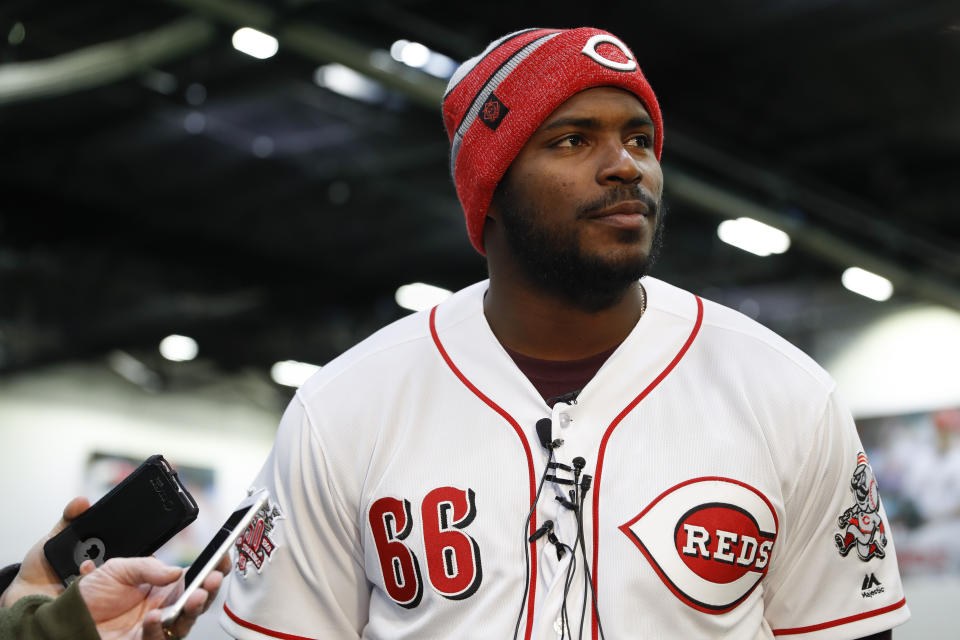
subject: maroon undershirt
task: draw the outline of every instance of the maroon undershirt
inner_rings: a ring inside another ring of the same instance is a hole
[[[524,375],[528,378],[551,408],[561,395],[580,391],[595,375],[607,359],[620,345],[615,346],[600,353],[580,359],[563,361],[545,360],[523,355],[505,346],[504,348]]]

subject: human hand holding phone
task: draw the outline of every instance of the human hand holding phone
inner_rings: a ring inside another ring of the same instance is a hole
[[[162,613],[162,624],[168,627],[180,622],[181,614],[190,602],[195,591],[206,585],[205,581],[210,573],[221,567],[220,572],[226,573],[230,568],[228,553],[237,540],[248,528],[261,511],[266,508],[268,494],[264,489],[249,496],[240,503],[185,573],[185,584],[183,593],[173,604],[165,608]]]
[[[79,575],[79,566],[88,558],[99,566],[111,557],[137,557],[150,555],[174,535],[196,519],[199,510],[196,502],[182,483],[173,467],[160,455],[152,455],[121,482],[44,544],[43,550],[49,564],[66,585]]]
[[[44,553],[44,544],[63,530],[75,519],[90,507],[90,501],[84,497],[75,497],[65,507],[61,519],[45,537],[40,540],[28,551],[21,564],[18,574],[0,597],[0,606],[9,606],[26,595],[44,595],[55,598],[65,590],[61,579],[46,560]]]
[[[98,568],[89,560],[80,566],[81,577],[78,587],[102,640],[168,640],[171,636],[165,633],[161,620],[162,607],[176,601],[183,591],[183,570],[178,567],[168,566],[153,558],[113,558]],[[215,571],[210,572],[199,587],[192,591],[178,617],[168,628],[173,637],[182,638],[187,635],[199,615],[206,611],[214,600],[222,580],[222,570],[229,569],[229,562],[225,557]]]

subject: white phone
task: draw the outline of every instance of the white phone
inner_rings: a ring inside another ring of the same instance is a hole
[[[242,501],[199,555],[186,572],[184,591],[176,602],[162,610],[161,619],[163,625],[169,626],[178,618],[190,595],[201,586],[206,577],[215,569],[220,560],[229,550],[250,525],[253,519],[267,502],[268,493],[265,489],[249,496]]]

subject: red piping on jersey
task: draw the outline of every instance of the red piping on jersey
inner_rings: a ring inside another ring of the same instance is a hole
[[[279,632],[260,626],[242,619],[229,609],[225,602],[223,608],[226,613],[233,621],[242,626],[266,635],[283,640],[313,640],[312,638]]]
[[[773,629],[774,636],[807,633],[816,631],[841,625],[890,612],[900,608],[905,605],[905,597],[899,601],[891,605],[874,610],[819,624],[803,627],[780,629]]]
[[[479,398],[501,416],[513,427],[523,446],[528,466],[530,502],[532,509],[536,496],[536,482],[531,450],[529,445],[519,424],[514,418],[472,384],[456,366],[445,350],[441,342],[436,329],[435,319],[437,306],[430,311],[429,325],[432,338],[440,354],[447,365],[462,383]],[[536,549],[536,541],[530,543],[531,570],[527,609],[527,617],[525,635],[525,640],[530,640],[532,634],[533,616],[535,599],[537,558]],[[530,536],[536,531],[536,515],[535,510],[530,519]]]
[[[697,304],[697,317],[693,328],[685,343],[669,364],[665,368],[648,386],[617,415],[605,431],[600,444],[594,481],[592,514],[593,518],[593,553],[592,572],[593,594],[597,594],[599,568],[598,563],[599,541],[599,510],[601,475],[606,446],[613,431],[621,422],[675,367],[684,356],[698,334],[702,324],[703,314],[703,302],[698,296],[694,296]],[[596,607],[591,608],[592,626],[592,640],[598,640],[598,623],[596,614],[599,604],[595,603]]]

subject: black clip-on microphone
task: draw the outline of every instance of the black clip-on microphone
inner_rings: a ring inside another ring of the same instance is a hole
[[[534,542],[540,538],[544,535],[549,533],[552,535],[554,524],[552,520],[546,520],[541,527],[536,530],[528,539],[530,543]]]
[[[542,418],[536,422],[536,431],[539,440],[542,446],[549,451],[557,448],[563,444],[563,439],[552,440],[552,421],[548,418]]]
[[[548,541],[554,545],[556,549],[558,561],[562,560],[565,553],[564,546],[559,541],[556,535],[551,531],[547,537]]]
[[[581,490],[584,494],[589,491],[592,483],[592,476],[586,473],[582,478],[580,486]]]

